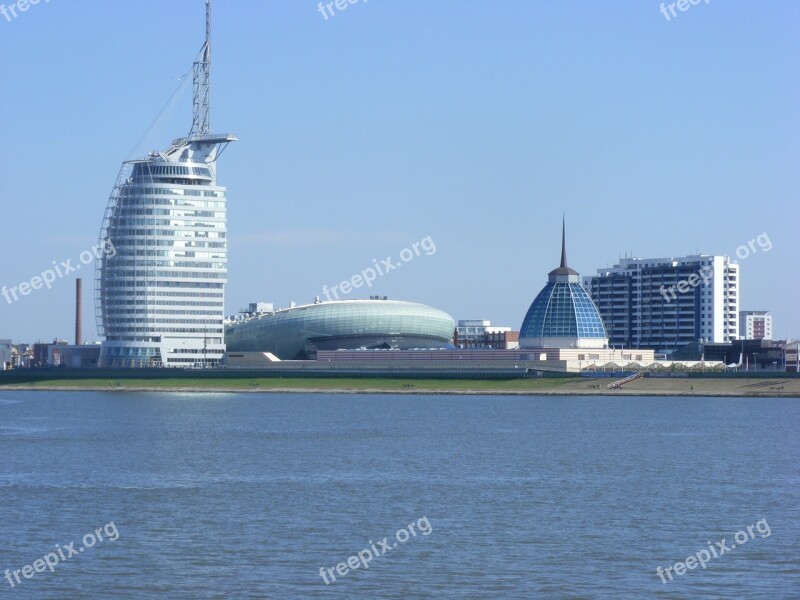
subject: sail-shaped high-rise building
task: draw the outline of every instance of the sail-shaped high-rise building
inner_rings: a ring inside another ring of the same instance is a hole
[[[96,267],[96,305],[99,334],[104,337],[99,361],[101,367],[193,366],[218,364],[225,351],[223,326],[224,314],[224,291],[227,278],[227,240],[226,189],[217,184],[216,160],[228,144],[239,139],[232,134],[211,134],[210,116],[211,0],[206,0],[206,38],[193,69],[193,124],[188,136],[176,140],[163,152],[150,152],[146,158],[124,162],[109,200],[103,222],[100,241],[103,247],[115,249],[99,258]]]

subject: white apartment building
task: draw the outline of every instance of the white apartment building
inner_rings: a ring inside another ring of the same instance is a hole
[[[750,340],[756,340],[760,339],[769,340],[773,340],[773,319],[770,311],[741,311],[739,314],[739,332],[741,339]]]
[[[625,258],[611,268],[598,269],[597,275],[583,277],[584,288],[597,306],[606,328],[611,345],[635,348],[650,348],[662,352],[668,352],[678,347],[697,342],[726,343],[739,338],[740,266],[727,256],[693,255],[676,258]]]

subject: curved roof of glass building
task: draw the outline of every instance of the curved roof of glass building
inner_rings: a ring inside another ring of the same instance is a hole
[[[311,304],[260,315],[245,320],[226,323],[225,340],[228,351],[241,352],[251,351],[270,352],[284,360],[304,359],[317,350],[357,349],[362,348],[438,348],[447,345],[453,337],[455,323],[452,317],[443,311],[422,304],[387,300],[346,300]]]
[[[524,348],[551,347],[601,348],[608,345],[608,337],[601,317],[594,303],[580,284],[578,273],[567,266],[564,229],[562,223],[562,253],[560,266],[549,273],[548,282],[533,301],[523,321],[520,331],[520,346]]]

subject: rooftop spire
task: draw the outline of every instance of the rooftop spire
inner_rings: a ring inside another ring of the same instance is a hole
[[[210,77],[211,59],[210,55],[211,41],[211,0],[206,0],[206,39],[193,66],[193,86],[194,90],[193,101],[193,122],[190,137],[196,135],[206,135],[211,133],[210,118]]]
[[[556,279],[552,279],[556,276],[573,276],[577,277],[578,273],[572,269],[568,267],[566,254],[565,231],[565,218],[562,214],[562,238],[561,259],[560,266],[549,273],[550,276],[552,281],[556,281]]]

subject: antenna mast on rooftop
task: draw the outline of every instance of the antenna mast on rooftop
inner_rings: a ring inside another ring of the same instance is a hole
[[[190,137],[197,135],[206,135],[211,133],[210,118],[210,78],[211,58],[210,54],[211,42],[211,0],[206,0],[206,37],[205,42],[193,66],[193,122]]]

